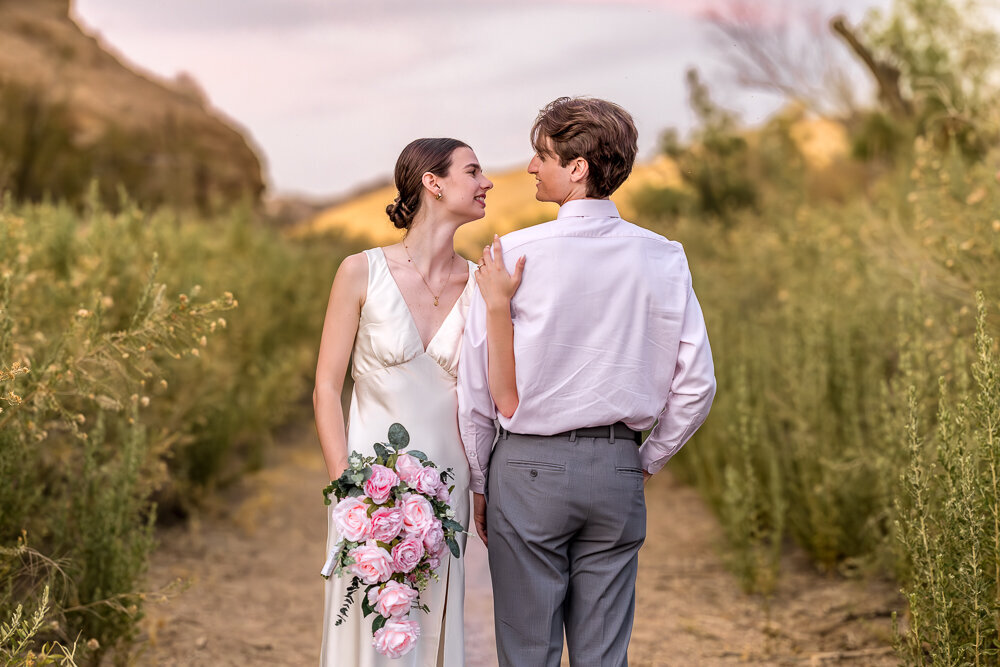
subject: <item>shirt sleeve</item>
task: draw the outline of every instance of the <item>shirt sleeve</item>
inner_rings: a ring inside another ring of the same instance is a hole
[[[713,361],[702,310],[692,288],[689,285],[687,300],[678,347],[677,360],[666,404],[660,413],[656,425],[640,449],[640,456],[644,470],[652,474],[661,470],[670,458],[679,450],[701,425],[707,417],[716,392],[716,384]]]
[[[496,409],[488,385],[488,354],[486,332],[486,317],[485,304],[477,286],[474,291],[466,323],[459,361],[457,388],[459,429],[470,467],[470,489],[476,493],[484,493],[490,456],[496,437]]]

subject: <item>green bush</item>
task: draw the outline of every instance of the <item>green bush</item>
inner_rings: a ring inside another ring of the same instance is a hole
[[[196,506],[200,497],[260,463],[276,426],[286,420],[310,387],[325,303],[335,267],[349,250],[334,239],[292,243],[239,209],[214,220],[190,220],[172,211],[145,212],[123,198],[116,214],[103,209],[94,193],[82,214],[64,205],[0,205],[0,475],[0,619],[11,618],[18,605],[36,606],[43,590],[51,590],[51,608],[28,650],[38,651],[45,643],[82,641],[76,658],[97,662],[110,649],[124,656],[143,610],[143,577],[153,545],[152,532],[158,506],[176,514]]]
[[[940,379],[941,392],[935,428],[926,436],[921,429],[922,416],[914,388],[910,391],[906,431],[908,459],[902,478],[902,492],[895,502],[904,589],[909,603],[909,627],[905,639],[905,655],[912,664],[925,664],[928,656],[934,665],[989,664],[996,661],[999,637],[996,619],[1000,586],[1000,355],[992,337],[986,331],[986,307],[980,294],[971,387],[966,376],[952,382]],[[960,396],[954,400],[948,396],[950,384],[959,384]]]
[[[748,590],[768,591],[775,579],[782,536],[794,538],[821,568],[846,572],[859,570],[895,576],[910,597],[910,618],[900,655],[918,665],[925,648],[936,664],[986,664],[995,659],[997,593],[994,512],[997,491],[991,475],[996,428],[995,364],[1000,316],[1000,195],[990,161],[971,164],[956,145],[940,151],[929,140],[917,139],[909,156],[844,202],[764,187],[760,213],[744,212],[726,229],[689,216],[661,219],[659,230],[685,244],[712,343],[719,389],[709,420],[678,456],[673,469],[699,486],[718,512],[732,548],[730,562]],[[934,435],[913,446],[909,422]],[[955,398],[941,400],[937,380],[942,377]],[[985,294],[976,334],[976,289]],[[926,539],[929,551],[917,547]]]

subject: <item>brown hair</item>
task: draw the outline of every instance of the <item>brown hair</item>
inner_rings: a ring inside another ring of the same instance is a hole
[[[394,181],[398,194],[392,203],[386,207],[386,213],[396,228],[408,230],[421,204],[422,180],[423,174],[429,172],[439,177],[445,177],[451,166],[452,154],[457,148],[470,146],[460,140],[449,138],[422,138],[413,141],[404,148],[397,160],[394,172]]]
[[[624,182],[631,172],[637,151],[637,131],[630,114],[618,105],[601,99],[560,97],[541,110],[531,129],[531,142],[537,154],[550,157],[554,151],[562,166],[580,156],[588,162],[587,196],[601,198],[610,196]],[[547,137],[552,140],[552,149],[548,148],[543,140]]]

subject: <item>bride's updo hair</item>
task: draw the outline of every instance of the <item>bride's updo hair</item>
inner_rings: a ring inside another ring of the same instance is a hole
[[[449,138],[422,138],[412,142],[405,147],[396,162],[394,174],[394,182],[399,194],[392,203],[386,207],[386,213],[396,228],[408,230],[421,204],[422,176],[428,172],[442,178],[446,176],[451,166],[451,156],[455,149],[469,146],[460,140]]]

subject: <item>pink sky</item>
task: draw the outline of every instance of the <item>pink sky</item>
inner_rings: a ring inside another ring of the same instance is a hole
[[[463,0],[368,0],[360,3],[325,0],[171,0],[74,0],[76,16],[135,64],[169,79],[182,71],[194,75],[216,107],[245,128],[264,154],[273,189],[326,196],[387,176],[401,147],[417,136],[457,136],[473,145],[484,165],[494,170],[522,165],[531,155],[526,133],[538,109],[560,95],[593,95],[615,100],[633,113],[640,132],[641,157],[652,157],[660,133],[669,126],[685,131],[693,121],[684,84],[685,69],[698,66],[718,98],[741,113],[749,123],[757,122],[774,109],[778,99],[757,91],[739,90],[711,28],[698,16],[711,3],[694,0],[508,0],[496,4]],[[782,7],[813,7],[829,13],[843,9],[857,19],[867,7],[884,0],[760,0],[752,5],[785,17]]]

